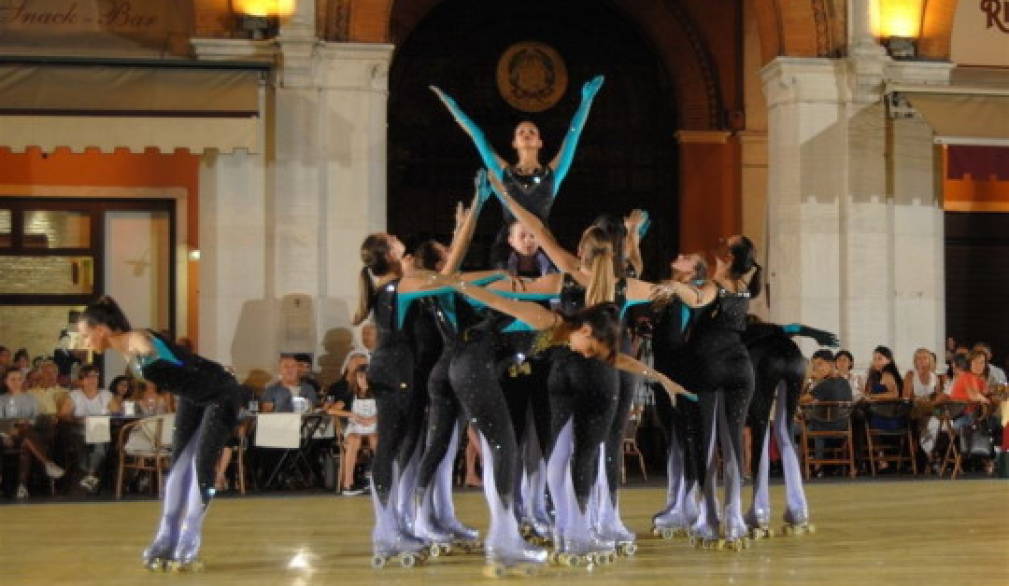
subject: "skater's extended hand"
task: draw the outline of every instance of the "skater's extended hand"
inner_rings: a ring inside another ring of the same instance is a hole
[[[838,336],[831,332],[807,327],[805,333],[812,338],[821,346],[831,347],[835,348],[840,345]]]
[[[486,169],[481,168],[477,173],[474,179],[474,184],[475,192],[478,197],[478,201],[480,205],[484,204],[493,194],[493,190],[488,180],[488,175]]]
[[[604,82],[604,75],[598,75],[584,84],[582,88],[582,99],[585,100],[592,99],[597,94]]]

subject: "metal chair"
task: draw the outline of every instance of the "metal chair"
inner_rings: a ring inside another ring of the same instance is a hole
[[[174,414],[147,417],[127,424],[120,429],[117,439],[118,462],[116,480],[116,499],[122,499],[124,473],[127,468],[154,476],[156,494],[160,499],[165,473],[171,466],[171,431],[174,425]],[[149,441],[149,445],[134,448],[128,445],[130,434],[135,430]]]
[[[876,476],[878,463],[892,463],[897,466],[898,472],[902,463],[910,463],[913,475],[917,475],[917,466],[910,414],[913,408],[913,402],[906,399],[867,401],[866,433],[867,445],[872,476]],[[880,427],[874,427],[872,423],[873,417],[897,421],[896,429],[888,429]],[[887,438],[895,439],[897,446],[887,445],[882,441]]]
[[[636,414],[632,414],[628,419],[625,425],[624,430],[622,446],[621,473],[621,484],[626,484],[626,460],[627,456],[636,456],[638,461],[643,480],[647,481],[647,473],[643,455],[639,449],[636,440],[637,431],[640,424],[640,415]]]
[[[845,465],[849,467],[849,476],[853,478],[858,474],[854,452],[854,437],[851,417],[855,404],[849,401],[816,401],[800,405],[805,480],[811,480],[811,466],[826,465]],[[837,447],[823,446],[824,458],[816,458],[815,450],[811,444],[810,439],[814,440],[819,439],[840,439],[844,442]]]

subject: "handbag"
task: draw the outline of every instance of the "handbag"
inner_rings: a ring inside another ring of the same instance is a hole
[[[993,446],[991,432],[987,425],[979,424],[975,424],[972,428],[968,444],[968,455],[972,457],[988,457],[991,455]]]

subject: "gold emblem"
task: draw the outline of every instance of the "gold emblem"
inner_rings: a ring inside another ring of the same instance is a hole
[[[522,112],[540,112],[548,109],[556,104],[565,93],[568,80],[566,68],[563,60],[557,51],[548,45],[538,42],[520,42],[509,47],[500,58],[497,67],[497,80],[499,91],[508,104]]]

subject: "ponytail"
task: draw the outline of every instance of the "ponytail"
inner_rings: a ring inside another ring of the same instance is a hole
[[[756,262],[756,251],[753,243],[748,237],[740,235],[737,243],[733,245],[729,248],[733,258],[729,271],[735,279],[741,278],[752,270],[754,271],[748,285],[748,290],[751,298],[757,297],[760,293],[762,286],[762,267]]]
[[[359,325],[365,321],[371,312],[374,302],[376,291],[368,267],[364,265],[359,274],[359,284],[358,282],[359,295],[358,306],[352,321],[353,325]]]
[[[607,246],[594,249],[591,253],[591,266],[592,278],[586,290],[585,297],[585,303],[586,307],[608,302],[612,303],[615,299],[615,278],[613,268],[613,261],[614,257],[612,249]]]

